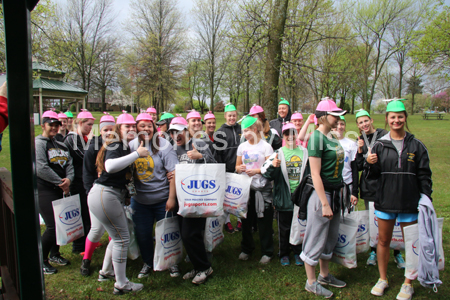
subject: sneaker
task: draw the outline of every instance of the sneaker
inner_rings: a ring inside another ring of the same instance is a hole
[[[179,265],[175,265],[169,268],[170,276],[174,278],[175,277],[179,277],[181,274],[180,270],[178,266]]]
[[[260,260],[259,263],[263,264],[267,264],[271,261],[271,257],[267,256],[268,255],[263,255]]]
[[[371,293],[372,295],[379,296],[383,296],[384,292],[385,289],[389,287],[388,282],[385,280],[379,279],[375,286],[372,288]]]
[[[377,263],[377,255],[375,251],[372,251],[370,254],[366,264],[369,265],[374,265],[374,267]]]
[[[236,231],[242,231],[242,222],[238,221],[237,224]]]
[[[120,288],[117,287],[117,283],[114,284],[114,289],[113,294],[116,295],[121,295],[132,292],[137,292],[143,289],[143,284],[137,283],[135,283],[128,281],[125,285],[124,287]]]
[[[397,268],[401,269],[405,269],[405,262],[403,258],[401,253],[397,254],[394,258],[395,263],[396,261],[397,267]]]
[[[183,276],[183,278],[184,280],[188,279],[192,279],[193,278],[197,275],[198,271],[197,271],[194,269],[190,271]]]
[[[207,279],[213,272],[213,271],[212,267],[211,267],[204,271],[201,271],[197,273],[192,281],[192,283],[199,285],[200,284],[204,283]]]
[[[141,270],[138,275],[138,278],[145,278],[149,276],[152,271],[152,266],[150,266],[147,264],[145,262]]]
[[[306,281],[305,288],[305,290],[319,296],[323,296],[325,298],[329,298],[333,296],[333,293],[325,288],[319,283],[316,281],[311,285],[308,284],[308,281]]]
[[[296,266],[304,266],[304,262],[303,261],[300,257],[299,255],[294,255],[295,263]]]
[[[414,290],[411,284],[406,284],[404,283],[401,288],[401,289],[396,298],[398,300],[409,300],[411,299],[413,294],[414,294]]]
[[[43,264],[43,273],[46,274],[50,274],[48,275],[55,274],[59,271],[56,268],[51,265],[48,261],[44,261]]]
[[[244,261],[248,260],[249,256],[249,255],[243,252],[241,252],[238,258],[239,260],[243,260]]]
[[[49,257],[48,261],[55,264],[63,266],[70,265],[70,261],[66,259],[59,255],[57,255]]]
[[[113,275],[105,273],[101,270],[100,269],[99,274],[98,281],[101,282],[103,282],[111,280],[115,280],[115,276],[116,275],[112,274]]]
[[[80,269],[80,271],[81,275],[85,276],[89,276],[90,274],[90,266],[91,260],[87,259],[83,259],[82,262]]]
[[[346,286],[346,283],[336,278],[331,274],[329,273],[327,277],[323,277],[320,273],[317,280],[321,285],[328,285],[333,287],[342,288]]]
[[[229,222],[225,224],[225,230],[229,233],[234,233],[234,229],[231,223]]]
[[[283,256],[280,260],[281,265],[284,266],[289,266],[290,264],[289,257],[287,256]]]

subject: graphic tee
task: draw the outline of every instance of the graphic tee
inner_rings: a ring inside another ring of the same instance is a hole
[[[265,161],[267,156],[270,156],[273,152],[272,146],[264,140],[260,140],[257,144],[253,145],[247,141],[239,145],[237,152],[237,156],[241,156],[243,164],[245,164],[247,169],[260,169]],[[252,186],[255,188],[260,188],[265,186],[268,180],[260,174],[257,174],[252,177]]]
[[[357,151],[357,146],[356,142],[348,138],[344,138],[340,140],[339,141],[339,142],[343,148],[345,154],[343,171],[342,172],[343,179],[346,184],[351,184],[353,180],[352,176],[351,163],[355,159]]]
[[[303,162],[302,161],[303,155],[303,151],[300,147],[296,147],[292,150],[286,147],[282,147],[282,149],[285,159],[286,166],[288,174],[289,181],[291,193],[293,193],[299,184],[300,176]]]
[[[170,143],[163,138],[159,137],[159,149],[158,153],[154,154],[151,149],[150,145],[146,145],[149,152],[149,156],[139,158],[134,162],[135,170],[134,174],[137,193],[133,198],[141,204],[150,205],[162,202],[167,200],[169,195],[169,183],[166,174],[175,170],[175,167],[178,162],[177,155]],[[140,142],[137,137],[130,144],[131,151],[135,151],[140,146]]]
[[[326,137],[323,133],[316,129],[311,136],[308,145],[308,153],[310,157],[319,157],[322,159],[321,164],[321,171],[320,175],[328,181],[333,184],[337,184],[342,182],[342,172],[344,163],[345,155],[344,150],[340,144],[336,139],[330,139]]]

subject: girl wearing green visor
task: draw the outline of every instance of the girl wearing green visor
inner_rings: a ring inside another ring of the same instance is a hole
[[[427,149],[422,142],[406,131],[404,127],[409,130],[407,124],[407,114],[402,99],[395,99],[387,104],[386,117],[386,124],[390,129],[389,133],[380,138],[369,151],[366,159],[370,178],[377,180],[377,198],[375,202],[375,214],[378,219],[379,240],[377,245],[378,261],[380,277],[377,283],[372,289],[371,294],[381,297],[388,286],[387,275],[390,243],[396,219],[400,224],[402,228],[418,222],[418,205],[422,195],[431,199],[432,185],[430,162]],[[410,278],[406,278],[396,299],[402,300],[411,299],[414,292]]]
[[[360,110],[356,115],[356,122],[361,134],[357,141],[358,145],[358,150],[356,156],[356,163],[358,171],[362,171],[360,179],[360,183],[359,187],[360,191],[360,198],[364,199],[366,211],[369,209],[369,202],[373,202],[376,200],[377,186],[377,181],[372,179],[367,178],[368,168],[364,166],[365,157],[367,157],[368,149],[370,147],[380,138],[388,133],[385,129],[375,128],[373,124],[373,120],[368,112],[364,110]],[[394,250],[394,259],[397,264],[397,268],[405,269],[405,262],[399,250]],[[376,247],[372,247],[369,257],[366,263],[368,265],[377,265],[377,251]],[[353,188],[353,192],[356,196],[358,186],[354,185]]]

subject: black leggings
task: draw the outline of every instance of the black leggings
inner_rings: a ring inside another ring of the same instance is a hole
[[[56,243],[56,232],[54,215],[52,203],[54,201],[63,198],[63,192],[61,188],[57,187],[52,188],[44,185],[38,184],[39,204],[39,210],[42,217],[45,221],[46,229],[41,238],[43,258],[47,260],[50,252],[51,256],[59,255],[59,247]]]

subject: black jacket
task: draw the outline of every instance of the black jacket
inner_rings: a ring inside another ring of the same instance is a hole
[[[73,164],[75,172],[75,178],[73,183],[78,184],[82,184],[83,163],[84,153],[88,148],[90,143],[89,139],[87,143],[85,143],[84,140],[82,142],[82,137],[77,134],[73,132],[71,132],[65,136],[64,143],[68,148],[73,159]]]
[[[417,139],[407,131],[401,155],[399,155],[388,134],[378,140],[373,147],[372,152],[377,154],[378,159],[377,163],[372,165],[365,163],[369,168],[368,177],[370,178],[377,179],[377,198],[375,202],[375,209],[381,211],[389,213],[418,213],[418,203],[420,199],[420,194],[423,193],[431,199],[432,187],[431,170],[429,166],[430,161],[427,149],[421,141]]]
[[[84,154],[83,163],[83,174],[82,176],[84,189],[86,190],[86,194],[88,194],[93,185],[95,180],[98,178],[98,174],[96,164],[96,160],[98,153],[102,147],[103,143],[102,139],[100,134],[100,136],[94,137],[88,149]]]
[[[367,141],[372,147],[376,143],[374,142],[385,136],[388,132],[383,129],[377,128],[375,133],[368,135],[363,147],[361,154],[357,152],[355,162],[356,160],[357,170],[362,171],[359,184],[360,194],[360,198],[369,201],[376,201],[377,184],[377,180],[367,178],[368,168],[364,166],[365,159],[367,155],[368,149]],[[352,194],[355,195],[355,186],[354,184]],[[359,138],[364,139],[363,134]],[[372,141],[375,136],[375,141]]]
[[[241,127],[237,122],[234,126],[227,125],[225,122],[219,129],[216,133],[215,138],[216,148],[217,146],[216,155],[216,159],[218,163],[226,163],[226,172],[234,173],[235,171],[237,155],[237,149],[240,144],[241,134]]]
[[[283,123],[292,121],[291,120],[291,116],[292,114],[290,106],[289,107],[288,113],[285,118],[282,118],[278,116],[278,118],[270,121],[269,123],[271,128],[274,128],[278,133],[281,139],[282,137],[282,129]]]

